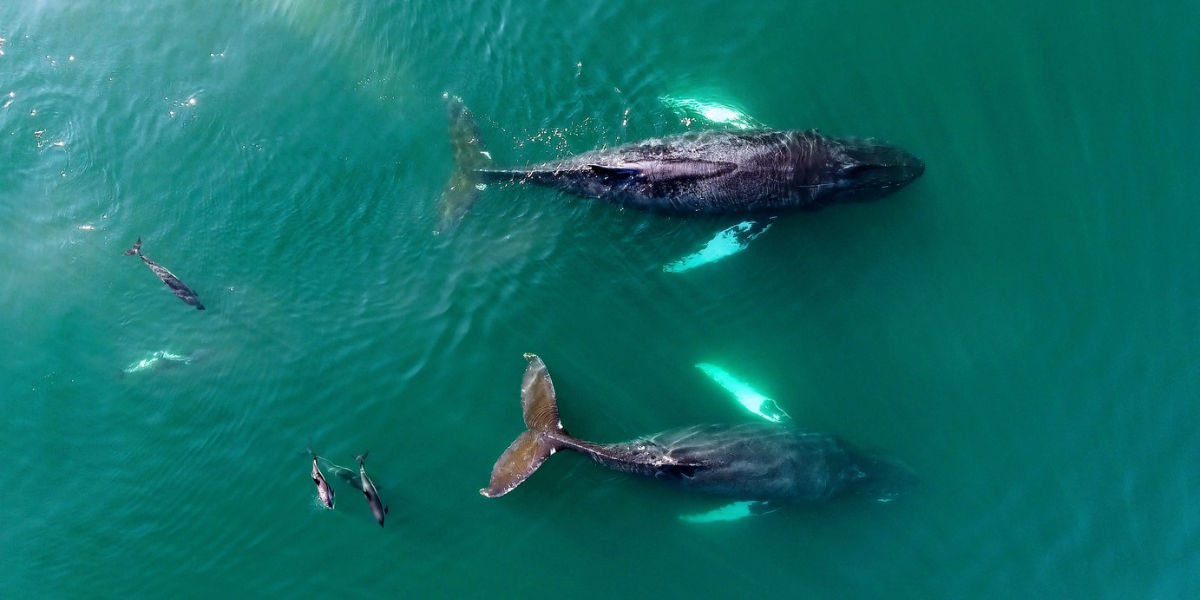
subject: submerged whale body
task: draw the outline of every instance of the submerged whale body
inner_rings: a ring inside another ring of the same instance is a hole
[[[647,140],[516,169],[497,169],[482,144],[477,123],[460,99],[447,96],[452,147],[457,168],[442,199],[442,226],[452,225],[468,212],[486,182],[519,182],[554,188],[575,195],[654,212],[682,215],[744,213],[776,213],[796,209],[815,209],[838,202],[857,202],[878,199],[911,183],[924,172],[924,162],[908,152],[872,139],[830,137],[815,131],[707,131]]]
[[[527,353],[528,366],[522,383],[522,407],[527,428],[496,461],[488,487],[479,491],[486,497],[502,497],[529,477],[551,454],[561,449],[572,449],[611,469],[669,481],[689,489],[744,500],[775,502],[822,502],[841,495],[857,495],[879,500],[889,500],[908,488],[915,479],[907,467],[889,459],[867,455],[835,437],[826,434],[805,432],[790,424],[760,423],[703,425],[671,430],[620,444],[595,444],[569,436],[560,422],[553,385],[542,359]]]

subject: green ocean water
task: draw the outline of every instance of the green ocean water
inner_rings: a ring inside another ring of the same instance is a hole
[[[416,597],[719,598],[1197,598],[1200,593],[1200,231],[1199,184],[1200,4],[1162,3],[631,2],[389,2],[309,0],[131,2],[0,1],[0,482],[0,595],[6,598]],[[457,94],[479,115],[483,136],[498,163],[520,164],[707,126],[671,111],[663,97],[729,104],[771,127],[883,138],[924,158],[928,171],[918,182],[883,201],[787,215],[740,255],[681,274],[661,270],[733,222],[648,215],[525,187],[489,188],[458,228],[436,235],[439,196],[453,169],[442,94]],[[479,496],[496,458],[522,429],[518,397],[525,351],[541,354],[554,377],[565,425],[576,436],[606,443],[693,423],[752,419],[694,365],[717,363],[771,397],[803,427],[832,433],[910,464],[921,484],[895,502],[834,501],[726,523],[688,524],[677,517],[718,508],[722,501],[605,470],[569,452],[553,457],[522,487],[498,500]],[[381,530],[356,491],[339,483],[336,511],[318,507],[304,449],[308,446],[346,466],[361,452],[391,514]],[[121,256],[141,235],[145,254],[188,282],[208,308],[201,313],[181,303],[136,259]],[[193,363],[127,374],[121,371],[158,351],[198,357]]]

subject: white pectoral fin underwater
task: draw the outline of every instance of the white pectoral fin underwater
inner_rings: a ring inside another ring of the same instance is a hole
[[[737,501],[706,512],[682,515],[678,518],[685,522],[699,524],[734,521],[749,517],[768,513],[778,509],[780,507],[767,502],[757,501]]]
[[[737,403],[751,413],[768,421],[778,423],[786,420],[790,421],[789,415],[772,399],[763,395],[746,383],[719,366],[709,363],[700,363],[695,366],[721,387],[731,393]]]
[[[685,125],[698,120],[712,126],[734,128],[745,130],[764,129],[764,125],[734,106],[718,101],[687,97],[676,97],[668,95],[659,97],[659,101],[678,116]]]
[[[681,273],[703,265],[710,264],[738,253],[749,247],[750,242],[766,232],[774,222],[774,217],[761,219],[744,221],[719,232],[701,248],[697,251],[667,264],[663,266],[663,271],[671,273]]]

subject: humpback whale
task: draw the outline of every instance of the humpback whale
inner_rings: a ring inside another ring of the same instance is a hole
[[[360,465],[360,480],[361,488],[366,498],[373,515],[381,527],[383,527],[388,508],[383,505],[373,481],[369,478],[365,469],[364,461],[369,451],[368,452],[358,456],[356,458]]]
[[[534,184],[627,207],[674,215],[773,214],[798,209],[817,209],[833,203],[866,201],[881,198],[911,183],[924,172],[924,162],[906,151],[872,139],[825,136],[816,130],[773,130],[703,131],[646,140],[520,168],[497,168],[483,145],[476,120],[460,98],[446,95],[452,150],[457,167],[441,200],[441,227],[449,227],[465,216],[487,183],[511,182]]]
[[[187,304],[195,307],[199,310],[204,310],[204,306],[199,301],[195,293],[167,269],[156,263],[141,253],[141,239],[139,235],[133,248],[125,252],[124,256],[138,255],[144,262],[174,293],[178,297]]]
[[[537,355],[525,354],[528,364],[522,383],[522,409],[527,430],[520,434],[495,463],[488,486],[479,492],[489,498],[503,496],[527,479],[549,456],[561,449],[574,450],[609,468],[677,484],[691,490],[762,503],[823,502],[839,496],[854,495],[888,501],[906,489],[914,479],[907,467],[890,459],[868,455],[831,435],[803,431],[790,424],[765,422],[701,425],[671,430],[621,443],[599,444],[580,440],[568,434],[560,422],[554,387],[544,363]]]

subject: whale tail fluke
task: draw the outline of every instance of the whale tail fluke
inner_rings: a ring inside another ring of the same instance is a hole
[[[522,406],[524,420],[528,429],[519,435],[495,463],[488,488],[480,489],[481,494],[490,498],[502,496],[516,487],[531,475],[553,453],[564,447],[562,440],[568,436],[560,422],[554,387],[544,363],[537,355],[525,354],[529,364],[522,382]]]
[[[140,250],[141,246],[141,239],[139,235],[134,246],[129,250],[124,253],[125,256],[130,256],[136,254],[140,255],[141,254]]]
[[[490,169],[494,163],[483,145],[476,119],[459,97],[444,94],[447,106],[450,138],[455,165],[455,169],[442,196],[440,207],[439,232],[453,228],[470,210],[481,192],[482,182],[480,171]]]

